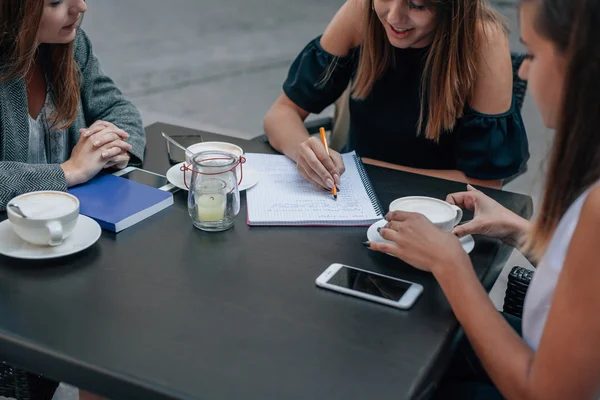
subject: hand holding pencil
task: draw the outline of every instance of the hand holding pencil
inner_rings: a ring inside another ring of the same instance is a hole
[[[321,139],[315,136],[312,136],[300,144],[296,157],[297,171],[306,179],[312,183],[325,189],[330,190],[341,184],[341,177],[345,171],[344,163],[340,154],[334,150],[326,149]]]

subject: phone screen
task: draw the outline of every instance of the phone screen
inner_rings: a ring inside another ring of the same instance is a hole
[[[327,283],[341,287],[389,300],[395,301],[399,301],[410,287],[410,283],[350,268],[343,266],[329,279]]]
[[[186,148],[190,146],[204,141],[202,136],[198,135],[181,135],[172,135],[171,137],[184,147]],[[167,144],[169,160],[172,165],[177,164],[186,160],[185,152],[175,146]]]
[[[135,169],[121,176],[123,178],[127,179],[156,188],[161,188],[169,183],[166,177],[147,172],[143,170]]]
[[[204,141],[203,137],[200,135],[172,135],[171,137],[177,141],[179,143],[185,147],[188,147],[195,144],[200,143]]]

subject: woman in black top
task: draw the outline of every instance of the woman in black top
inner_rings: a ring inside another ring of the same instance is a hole
[[[272,145],[296,162],[300,173],[315,184],[328,188],[340,183],[344,168],[340,154],[333,151],[329,157],[319,139],[310,138],[302,122],[311,113],[318,113],[337,100],[350,84],[351,91],[349,139],[344,150],[356,150],[361,156],[403,166],[408,170],[471,183],[499,186],[502,179],[512,176],[522,168],[529,156],[525,130],[519,110],[515,107],[512,94],[512,65],[505,30],[497,15],[487,7],[485,0],[347,0],[331,22],[324,34],[308,44],[291,66],[282,94],[265,116],[265,130]]]

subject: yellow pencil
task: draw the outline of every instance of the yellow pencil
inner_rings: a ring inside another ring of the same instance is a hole
[[[326,138],[325,130],[322,126],[319,131],[320,132],[321,140],[325,148],[328,155],[330,154],[329,151]],[[331,191],[334,199],[337,200],[337,190],[336,185],[334,180],[334,184],[333,187]]]

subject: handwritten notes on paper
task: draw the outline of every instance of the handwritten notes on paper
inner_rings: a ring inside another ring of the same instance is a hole
[[[307,181],[297,172],[295,163],[283,155],[246,154],[247,164],[259,172],[261,177],[258,185],[247,191],[248,221],[249,225],[367,225],[382,218],[369,194],[358,168],[360,162],[354,152],[342,155],[347,171],[342,175],[340,189],[337,201],[333,199],[331,192],[318,187]]]

